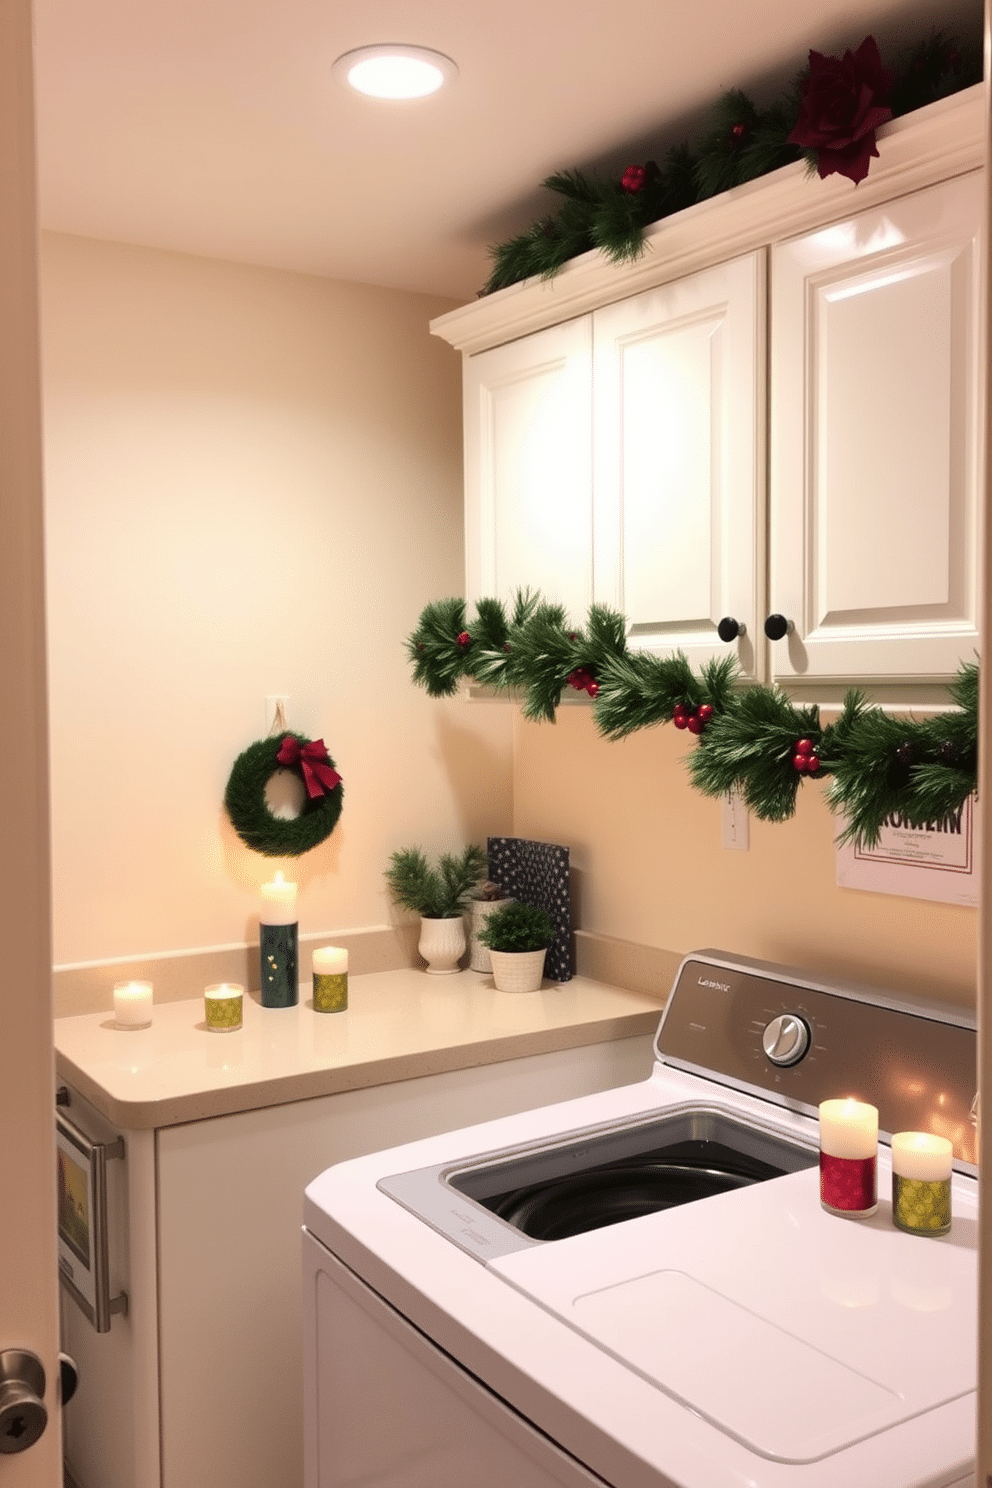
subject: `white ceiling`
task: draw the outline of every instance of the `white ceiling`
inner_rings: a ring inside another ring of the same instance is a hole
[[[924,38],[935,23],[979,40],[982,0],[624,0],[506,0],[491,6],[472,0],[35,0],[41,220],[54,229],[468,299],[488,277],[488,246],[527,226],[554,201],[538,184],[555,169],[575,166],[620,170],[691,134],[723,90],[742,85],[763,102],[795,74],[810,46],[829,53],[857,44],[872,30],[890,66],[904,45]],[[453,89],[418,103],[388,104],[352,95],[331,77],[331,63],[341,52],[377,40],[429,45],[455,58],[461,74]]]

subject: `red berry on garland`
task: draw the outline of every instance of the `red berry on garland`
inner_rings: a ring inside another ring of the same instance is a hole
[[[904,766],[908,766],[912,764],[915,756],[915,752],[912,743],[905,741],[896,746],[895,755],[897,762]]]
[[[954,742],[949,740],[945,740],[938,746],[938,756],[941,762],[950,765],[956,764],[960,757],[960,750]]]
[[[512,647],[508,642],[503,644],[503,651],[508,654],[511,653]]]
[[[655,161],[648,161],[645,166],[633,165],[627,168],[623,174],[620,184],[622,190],[630,194],[636,194],[642,191],[647,186],[660,178],[661,172]]]
[[[686,720],[686,726],[693,735],[700,735],[703,731],[705,727],[705,723],[696,712]]]
[[[472,642],[472,636],[466,631],[462,631],[457,638],[457,643],[462,649],[466,649]]]
[[[795,743],[792,761],[793,768],[801,774],[805,773],[814,774],[819,771],[821,762],[816,751],[816,746],[813,741],[807,738],[802,738]]]
[[[696,711],[696,716],[700,719],[703,724],[707,723],[712,717],[714,712],[712,705],[706,704],[702,704]]]
[[[586,690],[591,697],[595,698],[599,691],[599,686],[590,670],[584,666],[574,670],[567,678],[568,683],[577,690]]]
[[[677,729],[683,730],[688,727],[690,720],[684,708],[679,704],[673,713],[672,722]]]

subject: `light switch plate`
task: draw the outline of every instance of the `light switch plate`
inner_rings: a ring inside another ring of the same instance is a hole
[[[722,842],[725,849],[745,851],[749,849],[749,813],[738,790],[732,790],[723,797],[721,808],[722,828]]]

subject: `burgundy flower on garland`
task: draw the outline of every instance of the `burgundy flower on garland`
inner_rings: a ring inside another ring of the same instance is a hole
[[[846,51],[842,58],[828,57],[812,50],[809,54],[809,71],[801,86],[799,118],[787,141],[817,154],[817,172],[821,178],[840,172],[856,184],[867,175],[871,158],[877,156],[876,129],[894,116],[886,102],[894,77],[883,67],[876,41],[869,35],[854,52]]]

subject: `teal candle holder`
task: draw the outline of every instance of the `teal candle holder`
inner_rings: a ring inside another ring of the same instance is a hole
[[[947,1234],[951,1227],[951,1180],[919,1180],[892,1173],[892,1211],[894,1224],[903,1231],[917,1235],[938,1236]]]
[[[348,972],[324,974],[313,972],[313,1004],[315,1012],[332,1013],[346,1010],[348,1006]]]
[[[282,1008],[296,1005],[298,1001],[298,924],[268,925],[263,922],[260,926],[260,1002],[263,1007]]]

